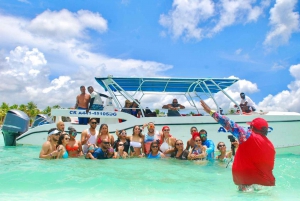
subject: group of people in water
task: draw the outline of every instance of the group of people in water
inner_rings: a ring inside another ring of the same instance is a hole
[[[183,141],[175,138],[171,135],[169,126],[164,126],[160,132],[156,130],[153,122],[149,122],[141,127],[137,125],[133,127],[132,135],[127,135],[126,130],[116,131],[117,140],[108,132],[108,125],[102,123],[99,130],[96,129],[97,123],[96,118],[91,118],[89,122],[90,127],[82,132],[81,136],[81,140],[76,140],[77,131],[72,127],[69,127],[66,134],[63,122],[58,122],[57,127],[49,130],[47,140],[43,145],[39,157],[49,159],[75,157],[84,157],[87,159],[106,159],[113,158],[118,159],[132,157],[162,158],[169,157],[181,160],[191,160],[204,161],[216,159],[220,161],[226,161],[231,157],[236,149],[236,153],[233,161],[232,172],[233,180],[240,191],[246,191],[259,190],[260,186],[275,186],[275,178],[272,172],[274,167],[275,155],[275,149],[272,143],[267,137],[269,125],[265,119],[258,117],[249,122],[250,128],[246,128],[242,127],[224,115],[212,110],[203,100],[200,100],[201,105],[205,111],[235,137],[232,141],[232,152],[226,152],[226,147],[224,142],[219,142],[216,147],[220,152],[219,156],[214,157],[214,144],[211,140],[207,139],[207,132],[203,129],[198,132],[197,127],[192,127],[190,130],[192,137],[187,141],[185,149]]]
[[[70,126],[67,133],[65,131],[64,122],[61,121],[57,123],[57,128],[50,129],[48,133],[48,139],[44,144],[40,153],[40,158],[56,159],[74,157],[83,157],[87,159],[107,159],[112,158],[117,159],[133,157],[160,158],[167,158],[169,157],[181,160],[200,160],[205,161],[214,159],[215,146],[212,140],[207,139],[207,132],[203,129],[198,132],[197,127],[191,127],[190,131],[191,137],[186,143],[186,147],[183,141],[172,136],[171,131],[169,126],[163,126],[161,131],[156,130],[155,125],[152,121],[141,126],[135,125],[132,130],[132,135],[127,135],[127,130],[116,130],[117,139],[111,134],[109,132],[107,124],[101,124],[99,130],[97,128],[98,123],[96,118],[91,118],[89,121],[89,128],[81,132],[81,140],[76,140],[77,132],[74,127]],[[226,147],[224,142],[219,142],[217,148],[221,153],[215,158],[221,161],[225,161],[231,158],[231,152],[226,152]],[[238,142],[234,144],[238,147]]]

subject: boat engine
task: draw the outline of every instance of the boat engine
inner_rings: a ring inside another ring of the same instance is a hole
[[[52,119],[47,115],[45,114],[38,114],[35,118],[35,119],[32,125],[32,128],[38,126],[45,124],[53,123]]]
[[[3,123],[2,131],[4,139],[5,146],[16,146],[16,138],[28,130],[29,124],[30,119],[27,114],[22,111],[13,109],[14,110],[9,110],[7,113]]]

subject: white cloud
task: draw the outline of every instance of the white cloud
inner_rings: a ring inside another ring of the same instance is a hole
[[[187,1],[174,0],[171,11],[166,15],[162,14],[160,17],[159,23],[163,26],[167,28],[174,38],[177,38],[183,35],[185,39],[194,39],[201,40],[203,36],[202,29],[198,27],[198,23],[206,20],[213,16],[214,12],[214,4],[212,0],[185,0]]]
[[[35,18],[28,23],[27,29],[31,32],[41,37],[49,37],[59,39],[68,39],[71,37],[83,37],[85,36],[83,31],[86,29],[93,29],[101,33],[107,30],[107,21],[98,13],[93,13],[89,11],[85,10],[81,10],[76,13],[73,13],[65,9],[58,11],[53,11],[47,10],[40,14]]]
[[[296,65],[291,65],[290,70],[291,75],[295,78],[295,81],[292,81],[288,86],[289,90],[285,90],[273,96],[271,94],[266,97],[259,103],[259,107],[266,111],[285,111],[300,112],[300,98],[299,100],[300,94],[300,64]]]
[[[283,44],[287,44],[290,38],[293,33],[299,31],[300,27],[299,20],[299,13],[297,12],[293,12],[297,4],[297,0],[276,0],[276,2],[274,6],[270,11],[270,20],[271,30],[267,35],[265,39],[264,44],[270,46],[275,46],[275,47]]]
[[[80,11],[73,13],[67,10],[62,10],[57,12],[48,10],[32,19],[27,19],[0,14],[0,30],[1,34],[0,41],[2,48],[0,52],[0,90],[1,94],[0,98],[0,102],[7,102],[13,104],[19,104],[34,101],[42,109],[49,105],[60,105],[64,107],[70,107],[74,106],[76,96],[80,93],[79,86],[84,85],[86,86],[93,85],[97,91],[104,91],[95,80],[94,77],[98,77],[110,75],[119,76],[154,76],[173,67],[172,66],[152,61],[146,61],[130,59],[117,59],[98,53],[92,51],[92,44],[86,42],[88,35],[87,29],[94,29],[101,33],[107,30],[106,20],[99,14],[88,11]]]
[[[222,0],[218,1],[206,0],[187,0],[183,1],[175,0],[173,2],[172,8],[167,15],[163,14],[160,17],[159,23],[168,30],[171,35],[175,38],[183,37],[186,40],[193,39],[200,40],[206,37],[211,37],[215,34],[221,31],[228,26],[239,23],[247,23],[255,21],[262,15],[264,9],[269,6],[271,0],[264,0],[257,4],[256,0]]]
[[[241,47],[239,50],[238,48],[235,52],[235,54],[239,55],[242,51]]]

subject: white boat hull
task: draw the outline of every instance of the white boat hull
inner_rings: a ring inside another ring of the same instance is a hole
[[[115,133],[116,129],[120,130],[124,129],[127,130],[128,135],[132,135],[132,129],[134,125],[142,125],[149,122],[154,122],[157,130],[161,131],[161,129],[164,125],[168,125],[171,131],[170,131],[173,136],[186,142],[191,137],[190,132],[190,128],[195,125],[199,130],[204,129],[208,132],[208,138],[214,141],[215,145],[221,141],[225,142],[228,148],[230,147],[229,140],[226,138],[229,133],[210,116],[159,117],[134,118],[136,117],[120,112],[113,112],[113,114],[107,113],[103,115],[93,115],[93,110],[90,115],[84,114],[80,115],[76,114],[77,116],[86,117],[100,117],[102,123],[107,123],[111,134]],[[272,142],[276,148],[281,148],[285,147],[298,146],[300,145],[299,137],[300,123],[300,113],[277,113],[275,114],[269,113],[264,115],[255,114],[253,115],[226,115],[230,118],[242,126],[248,126],[246,123],[259,116],[265,118],[269,123],[269,132],[268,137]],[[31,129],[17,138],[17,145],[36,145],[41,146],[47,139],[47,133],[49,129],[56,127],[56,124],[45,124]],[[77,130],[78,134],[77,138],[80,139],[81,132],[89,127],[89,125],[83,125],[73,124],[70,122],[65,122],[65,128],[72,126]],[[72,112],[77,110],[57,110],[53,112],[57,115],[62,112],[62,116],[66,116],[67,113],[73,116]],[[119,123],[118,119],[128,119],[125,122]],[[99,124],[97,129],[99,129]]]

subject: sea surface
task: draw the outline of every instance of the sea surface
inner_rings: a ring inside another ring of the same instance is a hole
[[[231,164],[226,169],[226,164],[217,162],[205,164],[201,164],[189,161],[181,161],[170,159],[120,159],[98,160],[74,159],[48,160],[42,160],[38,158],[41,146],[27,146],[5,147],[1,133],[0,142],[0,200],[32,200],[79,201],[88,200],[173,200],[206,200],[211,201],[216,200],[220,201],[233,200],[253,201],[270,200],[274,201],[283,200],[300,200],[300,147],[289,148],[277,150],[274,173],[276,180],[276,187],[265,187],[259,191],[243,193],[237,191],[237,189],[232,180],[231,169]]]

